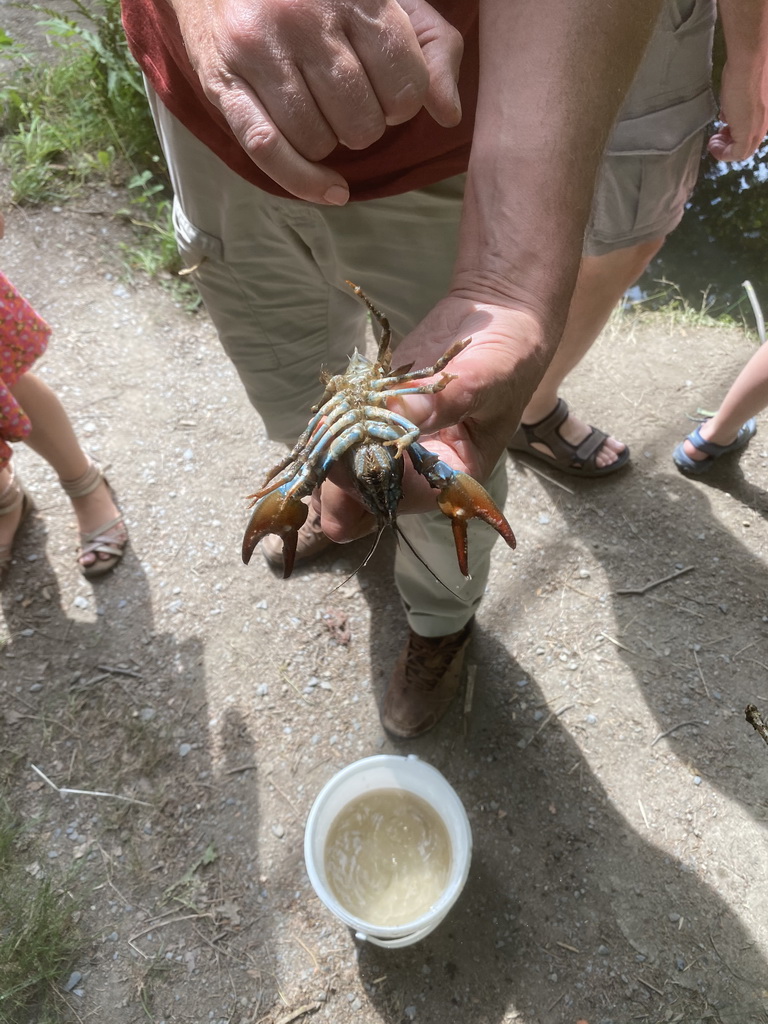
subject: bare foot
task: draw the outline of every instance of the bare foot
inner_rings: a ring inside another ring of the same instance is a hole
[[[592,428],[569,412],[567,419],[558,428],[558,432],[564,441],[577,447],[590,433]],[[597,468],[604,468],[613,464],[625,449],[626,445],[622,442],[609,436],[595,455],[595,463]],[[539,442],[533,442],[532,447],[553,458],[553,453],[547,445]]]

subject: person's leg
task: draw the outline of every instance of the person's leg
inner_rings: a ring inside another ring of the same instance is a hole
[[[155,118],[174,182],[177,238],[224,346],[273,439],[292,445],[304,428],[322,389],[318,381],[320,370],[343,372],[352,349],[365,347],[366,309],[344,282],[352,279],[389,318],[397,338],[407,333],[447,290],[460,214],[463,180],[453,180],[420,192],[337,208],[322,208],[265,195],[235,176],[151,97]],[[425,670],[439,691],[448,670],[458,670],[468,635],[469,624],[484,590],[494,532],[471,524],[470,553],[473,577],[468,583],[458,574],[450,521],[437,510],[425,516],[403,517],[399,524],[405,535],[414,534],[418,553],[448,586],[458,586],[460,594],[445,593],[428,570],[403,545],[397,557],[396,579],[411,625],[407,655],[406,687],[423,681]],[[502,505],[507,476],[503,464],[494,475],[493,496]],[[411,641],[415,636],[434,639],[412,657]],[[440,714],[448,706],[440,699]]]
[[[698,173],[706,125],[716,111],[710,90],[712,37],[715,17],[714,0],[692,0],[684,6],[672,1],[663,4],[655,31],[627,97],[606,151],[596,185],[591,222],[585,239],[584,256],[565,331],[554,359],[521,419],[529,427],[549,417],[555,411],[564,378],[588,352],[625,291],[638,279],[667,236],[679,223]],[[556,429],[561,439],[575,446],[590,436],[591,427],[570,413]],[[626,445],[609,436],[594,454],[594,466],[599,469],[615,464]],[[547,460],[552,451],[544,444],[532,444]]]
[[[557,404],[561,387],[566,377],[584,357],[596,340],[622,296],[638,279],[664,242],[664,236],[601,255],[583,257],[564,332],[558,349],[533,397],[523,413],[522,422],[526,424],[538,423],[550,414]],[[577,447],[589,434],[591,427],[571,413],[559,429],[562,439]],[[610,436],[598,452],[595,461],[598,467],[610,466],[624,449],[624,443]],[[546,454],[553,454],[545,444],[534,442],[534,446]]]
[[[14,472],[12,463],[9,461],[0,471],[0,577],[10,562],[13,543],[24,512],[24,503],[23,492]]]
[[[83,478],[91,466],[91,461],[81,447],[63,405],[53,391],[38,377],[32,373],[24,373],[11,390],[32,424],[32,431],[24,441],[51,466],[65,485]],[[101,478],[92,491],[81,497],[70,497],[81,535],[90,535],[120,517],[109,487]],[[105,552],[83,552],[78,560],[85,568],[100,560],[108,561],[113,556]],[[111,543],[120,546],[127,540],[127,533],[122,522],[113,524],[109,531]]]
[[[762,344],[741,371],[731,386],[716,413],[699,427],[699,434],[706,441],[721,446],[727,446],[735,441],[743,424],[768,406],[768,345]],[[687,438],[683,444],[683,450],[688,457],[696,461],[706,460],[709,456],[698,449]]]

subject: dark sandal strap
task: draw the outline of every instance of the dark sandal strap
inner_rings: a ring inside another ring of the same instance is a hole
[[[523,432],[527,446],[537,457],[548,459],[555,465],[565,465],[572,468],[580,468],[595,469],[595,457],[610,435],[592,426],[591,431],[578,445],[573,445],[561,436],[558,429],[570,415],[567,403],[560,397],[554,409],[547,417],[533,424],[521,424],[519,430]],[[551,455],[533,447],[534,443],[545,445],[550,450]]]
[[[522,430],[529,445],[533,442],[548,444],[545,436],[553,434],[562,441],[556,429],[568,418],[569,410],[567,404],[562,398],[558,398],[558,402],[552,412],[542,419],[532,424],[520,424],[520,430]]]

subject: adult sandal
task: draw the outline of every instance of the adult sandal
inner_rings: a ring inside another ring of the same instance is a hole
[[[524,453],[549,465],[554,469],[569,475],[590,478],[602,477],[614,473],[626,465],[629,460],[629,450],[626,446],[613,463],[603,467],[596,466],[596,457],[609,435],[594,427],[590,426],[590,432],[577,446],[563,439],[558,429],[568,418],[569,410],[565,401],[560,398],[552,413],[536,423],[520,425],[508,447],[510,451]],[[533,444],[544,444],[552,454],[539,450]]]
[[[21,512],[20,518],[12,540],[8,543],[0,546],[0,585],[4,580],[5,576],[11,564],[14,545],[19,535],[20,529],[27,516],[33,511],[34,507],[32,500],[19,481],[13,469],[10,481],[0,495],[0,516],[8,515],[20,508]]]
[[[77,561],[82,575],[88,579],[98,578],[112,571],[122,558],[128,541],[123,516],[119,515],[88,533],[80,533],[80,546],[77,553]],[[100,465],[89,458],[89,465],[86,471],[77,479],[70,481],[58,480],[69,498],[85,497],[93,492],[103,482],[110,486]],[[96,560],[89,564],[83,564],[82,557],[92,553],[96,555]],[[108,556],[103,558],[99,555]]]
[[[700,429],[701,424],[682,442],[675,447],[672,457],[674,462],[680,472],[691,475],[699,475],[709,471],[721,456],[740,450],[747,445],[756,432],[757,426],[754,418],[750,418],[741,427],[735,440],[727,445],[719,445],[705,439],[701,436]],[[686,439],[698,450],[706,454],[706,458],[700,460],[692,459],[685,451],[683,447]]]

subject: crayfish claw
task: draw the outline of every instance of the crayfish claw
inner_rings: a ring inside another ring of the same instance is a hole
[[[517,545],[514,534],[507,520],[484,487],[470,476],[460,471],[452,471],[452,478],[441,487],[437,500],[438,505],[442,512],[451,519],[453,534],[460,571],[465,577],[469,577],[467,546],[467,521],[472,518],[479,518],[494,528],[512,549]]]
[[[308,513],[308,506],[295,496],[287,497],[286,492],[288,485],[283,486],[267,494],[256,502],[243,538],[242,559],[244,563],[248,564],[255,548],[259,541],[269,534],[275,534],[281,537],[283,541],[284,578],[288,578],[293,570],[299,530],[306,520]]]
[[[473,518],[479,518],[494,528],[512,549],[517,545],[514,534],[507,520],[484,487],[468,474],[454,469],[419,443],[413,443],[408,451],[415,468],[424,476],[432,487],[438,489],[437,503],[441,511],[451,519],[454,540],[460,570],[465,577],[469,578],[468,563],[467,522]]]

